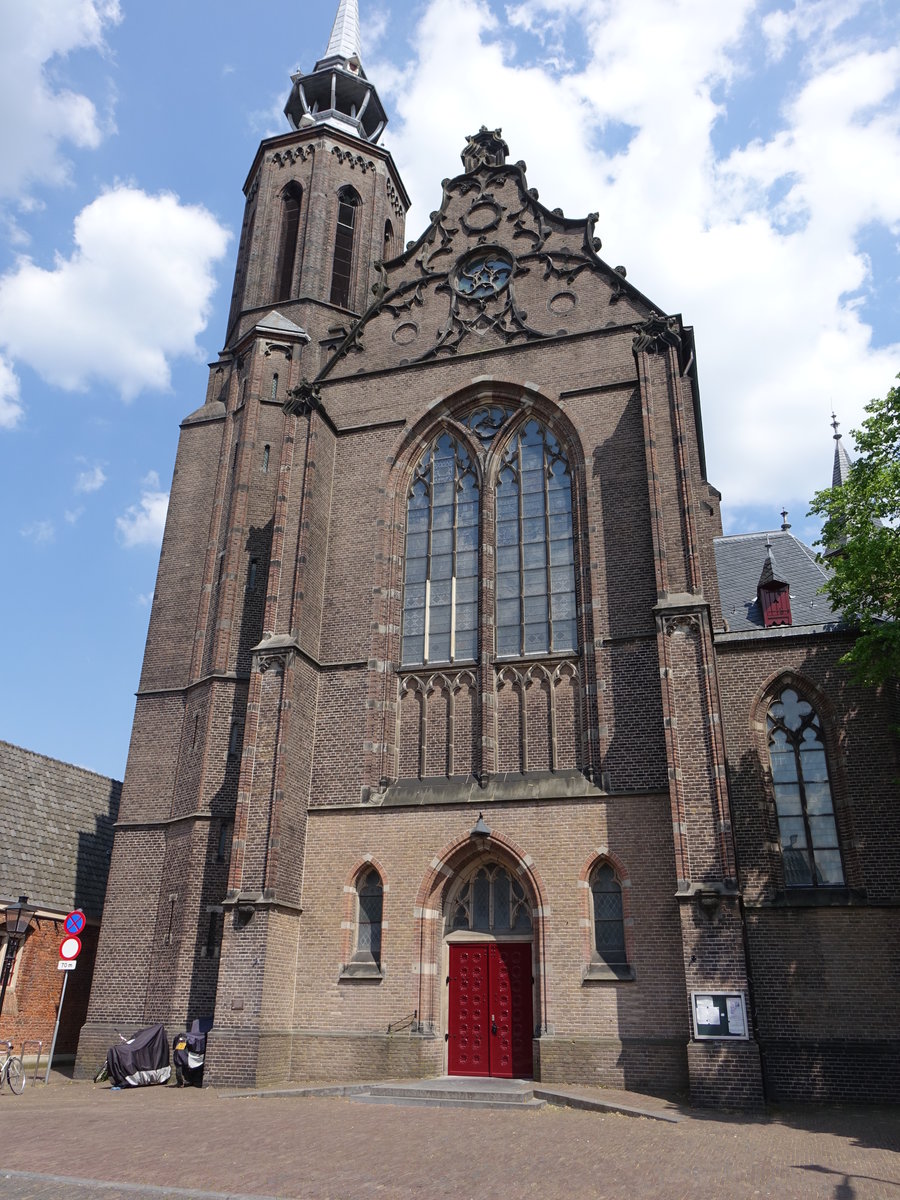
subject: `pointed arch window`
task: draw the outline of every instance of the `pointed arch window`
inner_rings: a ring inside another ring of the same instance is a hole
[[[282,194],[282,211],[275,301],[290,299],[293,293],[293,281],[297,252],[302,194],[302,190],[299,184],[292,182],[287,185]]]
[[[395,256],[395,237],[392,222],[388,219],[385,223],[383,245],[383,260],[387,261]]]
[[[844,886],[844,874],[821,722],[813,707],[792,688],[785,688],[767,710],[767,737],[786,888]]]
[[[531,904],[522,883],[511,876],[505,868],[496,863],[487,863],[477,869],[473,876],[462,885],[453,903],[450,924],[452,930],[465,930],[499,935],[514,933],[529,934],[532,929]]]
[[[556,438],[536,420],[528,421],[503,451],[496,492],[496,646],[498,657],[575,650],[577,643],[571,476],[567,461]]]
[[[479,488],[475,469],[465,448],[448,433],[441,434],[418,462],[408,495],[402,645],[402,663],[411,664],[475,660],[477,652]]]
[[[590,884],[592,903],[594,954],[597,960],[611,966],[627,963],[622,895],[621,886],[611,865],[603,863],[595,868],[591,875]]]
[[[356,942],[354,961],[380,964],[383,908],[383,884],[377,869],[371,869],[360,877],[357,884],[357,919]]]
[[[350,305],[354,252],[355,231],[360,198],[353,188],[347,187],[341,189],[338,195],[338,206],[330,299],[332,304],[348,309]]]

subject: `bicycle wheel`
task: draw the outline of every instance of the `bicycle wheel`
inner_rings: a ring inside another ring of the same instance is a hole
[[[7,1069],[7,1080],[12,1091],[18,1095],[22,1094],[26,1085],[26,1073],[24,1065],[21,1059],[17,1057],[12,1057],[9,1061]]]

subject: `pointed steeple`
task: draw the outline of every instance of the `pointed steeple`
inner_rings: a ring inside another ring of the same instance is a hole
[[[354,58],[359,62],[361,57],[359,16],[357,0],[340,0],[323,62],[336,58],[347,61]]]
[[[842,436],[838,431],[839,423],[834,412],[832,412],[832,426],[834,430],[833,436],[835,443],[832,483],[832,487],[842,486],[847,480],[852,463],[847,452],[842,445]]]
[[[327,125],[373,143],[377,141],[387,122],[387,117],[374,87],[367,79],[360,60],[360,34],[358,0],[340,0],[325,55],[309,74],[299,71],[291,76],[293,87],[284,110],[294,130]]]

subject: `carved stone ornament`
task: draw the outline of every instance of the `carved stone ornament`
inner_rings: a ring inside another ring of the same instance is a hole
[[[282,652],[268,654],[260,653],[257,654],[257,668],[260,674],[264,675],[271,673],[274,677],[278,677],[284,674],[287,664],[287,654]]]
[[[292,348],[289,344],[280,342],[268,341],[263,356],[268,357],[275,351],[282,353],[289,362],[292,358]]]
[[[698,634],[701,630],[701,622],[699,616],[695,613],[679,613],[661,617],[663,632],[668,636],[679,634]]]
[[[490,132],[486,126],[482,126],[477,134],[467,137],[467,142],[461,157],[466,173],[471,173],[483,166],[501,166],[505,164],[509,153],[508,144],[502,139],[500,128]]]
[[[343,165],[348,165],[353,169],[359,168],[363,174],[370,170],[375,171],[375,163],[370,159],[366,159],[361,155],[348,150],[344,150],[340,147],[334,146],[331,151],[333,155],[337,157],[339,162]]]
[[[274,152],[269,161],[276,164],[280,167],[293,164],[295,162],[303,162],[310,158],[314,153],[315,146],[311,145],[306,146],[289,147],[284,150]]]
[[[284,411],[292,415],[305,416],[322,409],[322,402],[320,388],[318,384],[304,380],[296,387],[289,391],[283,406]]]
[[[681,340],[678,318],[664,316],[654,311],[645,321],[635,326],[636,333],[633,342],[634,352],[645,352],[651,354],[662,354],[670,347],[679,347]]]

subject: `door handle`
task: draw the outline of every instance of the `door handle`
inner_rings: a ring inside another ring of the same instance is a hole
[[[492,1013],[492,1024],[491,1031],[493,1035],[498,1035],[498,1027],[494,1016]]]

